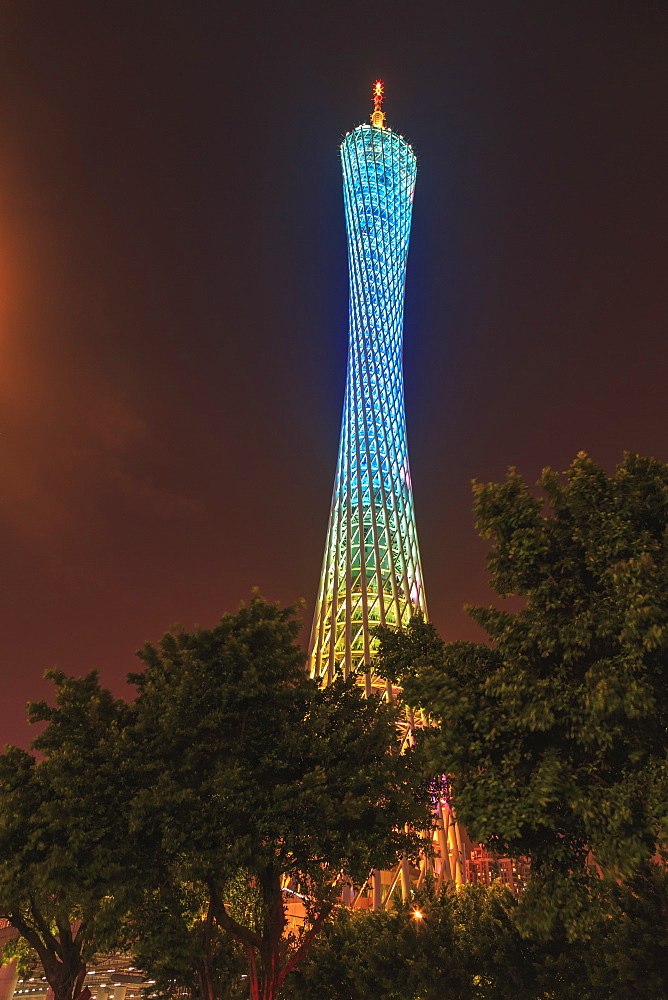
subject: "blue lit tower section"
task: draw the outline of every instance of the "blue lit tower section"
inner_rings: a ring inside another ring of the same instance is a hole
[[[310,647],[312,674],[328,684],[335,675],[369,663],[373,652],[370,628],[377,624],[404,626],[417,611],[427,614],[416,527],[407,448],[402,361],[404,289],[417,161],[409,144],[384,124],[381,83],[377,83],[371,124],[360,125],[346,136],[341,147],[350,280],[349,353],[340,446],[322,573]],[[376,686],[374,678],[367,676],[367,691]]]

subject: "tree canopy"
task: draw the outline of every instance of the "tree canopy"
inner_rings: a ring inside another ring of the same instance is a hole
[[[421,891],[409,904],[398,903],[391,911],[343,911],[327,927],[300,968],[285,982],[285,1000],[444,1000],[637,1000],[664,1000],[668,992],[667,932],[668,872],[654,864],[623,886],[616,886],[609,909],[595,914],[587,940],[567,941],[562,931],[546,941],[538,934],[521,935],[515,925],[519,904],[502,885],[446,887],[440,892]]]
[[[300,626],[293,607],[282,609],[256,596],[235,615],[225,615],[214,629],[172,630],[156,645],[147,644],[139,654],[145,669],[129,677],[139,693],[132,703],[121,702],[99,686],[95,672],[77,680],[55,671],[56,705],[32,704],[31,719],[48,723],[34,744],[41,757],[10,747],[0,757],[0,909],[39,957],[58,1000],[82,1000],[87,958],[104,946],[130,949],[166,995],[175,983],[208,1000],[245,995],[245,977],[253,1000],[272,1000],[289,971],[304,957],[346,883],[363,884],[372,869],[389,867],[403,856],[416,857],[421,843],[418,831],[429,825],[429,781],[417,749],[401,753],[396,708],[375,697],[366,699],[354,676],[322,690],[305,672],[305,656],[296,641]],[[299,900],[301,926],[288,931],[287,900]]]
[[[400,753],[395,708],[375,698],[365,699],[354,677],[321,690],[305,671],[305,656],[296,643],[300,626],[293,608],[280,609],[256,596],[235,615],[225,615],[214,629],[173,630],[156,645],[147,644],[140,655],[146,669],[130,678],[138,689],[133,726],[121,735],[129,758],[139,762],[130,813],[133,833],[160,859],[154,889],[177,899],[189,885],[201,894],[203,913],[246,952],[252,1000],[271,1000],[289,970],[296,965],[327,918],[344,881],[364,882],[373,868],[389,867],[403,854],[416,855],[420,841],[405,828],[428,826],[428,783],[416,752]],[[286,934],[286,899],[289,891],[301,898],[307,919],[301,933]]]
[[[557,911],[576,923],[578,907],[600,887],[600,875],[615,880],[630,877],[644,862],[664,852],[668,827],[668,466],[654,459],[627,455],[611,476],[581,453],[564,476],[546,469],[539,480],[544,496],[536,496],[514,469],[503,483],[474,485],[477,528],[493,544],[488,560],[493,588],[503,598],[515,598],[510,609],[470,607],[469,612],[487,633],[488,643],[442,642],[432,626],[416,618],[404,634],[381,630],[379,669],[403,684],[406,701],[427,710],[436,724],[427,736],[433,766],[449,774],[455,811],[473,838],[509,855],[530,857],[534,874],[525,912],[548,930]]]
[[[522,941],[510,918],[515,904],[507,890],[496,886],[489,890],[480,886],[449,887],[437,894],[422,891],[407,905],[397,900],[393,910],[341,912],[314,947],[310,956],[286,984],[287,1000],[315,1000],[320,997],[336,1000],[506,1000],[535,1000],[536,993],[528,988],[535,984],[531,947]]]
[[[70,679],[57,670],[48,673],[56,685],[56,707],[36,702],[29,706],[31,721],[49,723],[33,744],[42,756],[39,762],[33,754],[9,745],[0,756],[0,912],[21,935],[4,948],[4,958],[16,955],[29,962],[31,954],[38,957],[56,1000],[72,1000],[86,996],[83,985],[88,960],[109,942],[137,875],[137,853],[128,835],[123,835],[126,774],[124,758],[114,752],[118,732],[128,721],[128,708],[100,686],[95,672],[81,679]]]

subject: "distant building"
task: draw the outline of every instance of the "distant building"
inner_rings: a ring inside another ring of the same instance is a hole
[[[91,964],[83,986],[90,988],[92,1000],[143,1000],[145,988],[151,984],[143,975],[135,969],[129,955],[98,955]],[[36,959],[34,974],[25,974],[25,978],[19,978],[16,968],[16,962],[12,961],[0,967],[0,1000],[10,1000],[14,997],[21,1000],[53,1000],[53,994],[46,981],[41,965]],[[0,918],[0,949],[18,933],[5,918]]]
[[[490,886],[493,882],[497,881],[504,885],[518,898],[525,890],[530,874],[530,867],[528,861],[516,860],[505,857],[499,857],[493,854],[481,845],[471,848],[469,856],[466,862],[467,882]]]

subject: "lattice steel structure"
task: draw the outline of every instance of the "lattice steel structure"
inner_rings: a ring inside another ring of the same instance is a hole
[[[372,122],[358,126],[344,138],[341,148],[350,282],[349,353],[340,447],[324,558],[310,647],[310,672],[324,684],[331,683],[337,674],[370,665],[373,652],[372,627],[378,623],[402,628],[416,612],[427,613],[417,535],[407,448],[402,359],[405,279],[417,161],[409,144],[385,125],[382,83],[375,83]],[[434,827],[424,835],[432,841],[432,849],[424,854],[418,870],[412,870],[405,859],[391,872],[373,872],[367,885],[351,890],[351,905],[387,906],[398,884],[404,897],[431,872],[439,885],[448,879],[460,884],[466,878],[461,833],[445,797],[434,803]],[[400,693],[367,670],[365,676],[367,695],[376,687],[389,699]],[[416,720],[406,711],[403,724],[404,742],[410,742]]]
[[[372,652],[370,629],[375,623],[402,626],[418,611],[427,614],[415,519],[407,448],[402,361],[404,292],[417,158],[406,140],[385,126],[381,108],[382,84],[375,84],[375,107],[370,124],[361,124],[344,138],[341,150],[350,278],[349,354],[340,448],[324,559],[311,643],[311,672],[327,684],[337,674],[370,663]],[[369,675],[368,687],[376,684]]]

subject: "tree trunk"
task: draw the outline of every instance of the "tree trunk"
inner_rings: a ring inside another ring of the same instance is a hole
[[[263,922],[262,945],[260,952],[262,972],[262,981],[261,1000],[273,1000],[280,986],[281,960],[281,947],[286,921],[280,873],[273,868],[267,868],[260,877],[260,888],[263,906]]]
[[[293,971],[305,956],[315,937],[319,932],[334,906],[330,903],[324,903],[303,937],[299,946],[289,957],[285,952],[284,936],[286,925],[285,909],[281,885],[280,874],[273,870],[268,870],[260,882],[264,906],[263,940],[260,955],[262,967],[262,986],[259,1000],[274,1000],[289,973]]]
[[[216,1000],[216,994],[213,976],[212,961],[212,938],[213,916],[213,903],[209,902],[206,918],[202,923],[201,946],[200,957],[196,964],[197,974],[201,1000]]]
[[[80,960],[73,965],[66,965],[56,956],[50,956],[46,958],[40,955],[46,979],[52,992],[55,1000],[90,1000],[91,994],[89,989],[83,986],[87,971],[86,967]]]
[[[254,946],[250,944],[246,944],[246,952],[249,984],[250,988],[250,1000],[260,1000],[260,984]]]
[[[210,961],[205,959],[200,959],[196,964],[197,975],[201,1000],[216,1000],[215,990],[214,986]]]
[[[280,875],[274,868],[267,868],[258,879],[263,902],[263,925],[261,934],[239,924],[227,911],[224,903],[212,887],[212,904],[218,925],[244,946],[247,960],[250,1000],[274,1000],[285,979],[305,956],[313,941],[331,912],[333,904],[329,902],[323,903],[309,929],[304,935],[298,948],[289,957],[284,953],[285,945],[284,936],[286,921]]]
[[[42,965],[45,977],[55,1000],[91,1000],[91,991],[83,986],[87,971],[86,965],[81,957],[82,935],[80,922],[76,921],[74,933],[69,923],[57,923],[58,929],[57,936],[52,933],[48,924],[33,901],[31,901],[31,926],[17,913],[8,918],[13,926],[36,952]]]

